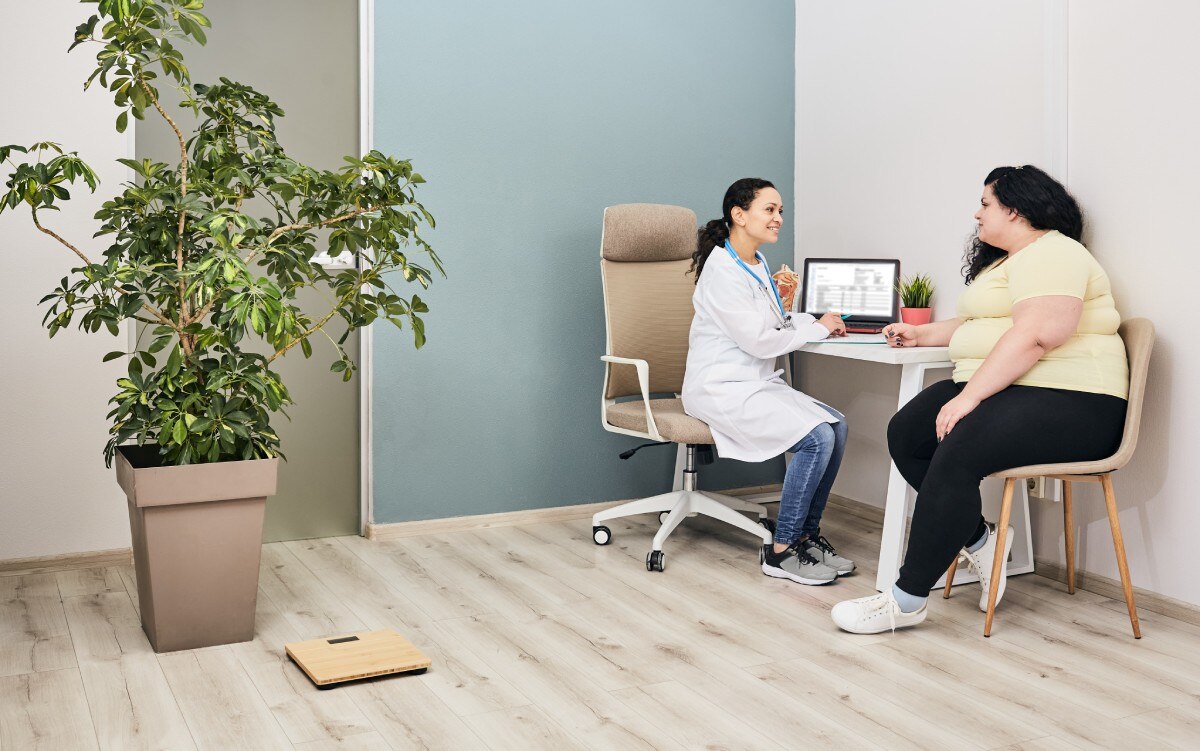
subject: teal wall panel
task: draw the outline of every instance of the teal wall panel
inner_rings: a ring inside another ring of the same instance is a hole
[[[419,194],[439,223],[428,237],[446,261],[448,275],[429,290],[428,345],[414,352],[408,332],[378,326],[375,334],[373,436],[375,522],[394,522],[631,498],[669,490],[675,454],[666,448],[647,449],[626,462],[616,456],[637,440],[604,432],[599,420],[604,325],[598,260],[602,210],[610,204],[637,202],[677,204],[693,208],[702,222],[718,215],[723,191],[734,179],[750,175],[770,178],[790,200],[794,159],[794,6],[790,0],[614,0],[576,4],[547,0],[415,2],[376,2],[375,143],[380,150],[410,158],[428,181]],[[701,470],[701,487],[714,489],[780,482],[784,463],[779,459],[757,465],[722,460]],[[766,252],[773,266],[792,257],[793,237],[787,224],[778,244]]]

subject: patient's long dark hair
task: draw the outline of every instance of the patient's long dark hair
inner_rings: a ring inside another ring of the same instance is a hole
[[[1031,165],[1024,165],[1019,167],[1008,166],[995,168],[985,177],[984,186],[991,186],[997,200],[1002,206],[1014,210],[1028,221],[1035,230],[1055,230],[1077,241],[1081,241],[1083,226],[1083,215],[1077,203],[1064,186],[1039,168]],[[971,283],[981,272],[1006,255],[1006,251],[980,241],[977,229],[966,249],[962,271],[967,284]]]
[[[760,190],[775,187],[772,182],[759,178],[744,178],[736,181],[727,189],[722,204],[722,217],[709,222],[698,230],[697,248],[692,257],[692,264],[688,272],[694,274],[697,282],[706,261],[714,248],[724,245],[730,234],[730,227],[732,223],[731,210],[735,205],[747,211]]]

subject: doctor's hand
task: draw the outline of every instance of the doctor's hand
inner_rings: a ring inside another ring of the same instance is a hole
[[[829,330],[830,336],[839,337],[846,335],[846,328],[845,323],[841,316],[832,312],[828,312],[816,321]]]
[[[891,347],[913,347],[917,346],[917,327],[913,325],[904,323],[893,323],[883,328],[882,332],[885,337],[886,343]]]
[[[939,442],[943,440],[953,429],[961,419],[970,413],[978,406],[980,402],[964,393],[960,394],[945,404],[939,412],[935,424],[936,434]]]

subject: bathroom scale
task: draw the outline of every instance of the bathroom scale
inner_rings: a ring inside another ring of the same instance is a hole
[[[431,666],[431,660],[400,634],[390,629],[386,629],[285,644],[285,650],[290,659],[298,665],[319,688],[328,688],[341,683],[392,674],[405,673],[422,673]]]

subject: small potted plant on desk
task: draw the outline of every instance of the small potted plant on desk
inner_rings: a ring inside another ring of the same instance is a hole
[[[897,281],[896,290],[901,300],[901,318],[904,323],[915,325],[922,325],[930,322],[931,314],[930,302],[934,289],[931,279],[928,275],[916,275],[908,278],[901,278]]]
[[[335,355],[331,368],[349,380],[357,366],[323,328],[337,316],[352,330],[380,319],[411,328],[417,348],[423,344],[425,303],[416,295],[403,297],[391,286],[403,282],[428,287],[432,273],[405,255],[414,246],[441,272],[441,263],[417,229],[434,221],[413,195],[421,179],[409,162],[373,151],[335,172],[317,170],[289,158],[276,139],[275,122],[284,112],[265,95],[225,78],[212,85],[193,84],[175,42],[189,38],[205,43],[201,0],[98,0],[98,12],[75,30],[74,43],[97,49],[97,66],[90,78],[114,92],[117,131],[150,112],[178,140],[178,164],[121,159],[137,177],[97,211],[98,237],[110,238],[102,256],[94,257],[47,226],[46,219],[69,195],[68,186],[81,181],[95,191],[97,175],[81,158],[53,143],[0,146],[0,160],[8,174],[0,211],[29,207],[34,225],[82,262],[44,299],[49,336],[71,325],[117,336],[128,321],[140,331],[133,352],[113,351],[103,359],[128,358],[127,375],[117,381],[105,458],[127,496],[142,625],[155,651],[171,651],[253,639],[265,498],[275,493],[280,447],[271,419],[291,403],[288,390],[271,365],[290,351],[312,356],[311,338],[324,336]],[[332,271],[313,263],[319,230],[325,230],[331,257],[350,250],[355,266]],[[312,318],[296,304],[297,293],[311,286],[329,291],[330,310]],[[164,81],[186,97],[173,118],[156,87]],[[180,111],[197,118],[200,124],[185,137]]]

